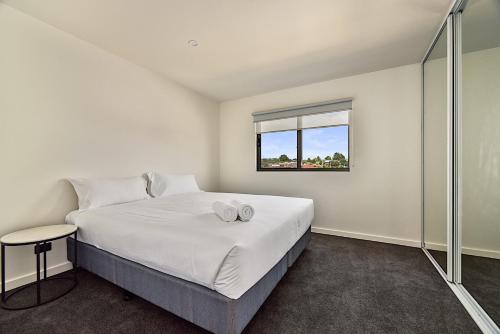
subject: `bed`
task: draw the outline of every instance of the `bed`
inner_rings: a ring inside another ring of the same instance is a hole
[[[202,192],[179,194],[108,206],[90,210],[70,212],[65,221],[78,226],[78,265],[151,302],[214,333],[240,333],[245,327],[276,285],[306,246],[310,238],[310,227],[314,214],[313,202],[309,199],[271,196]],[[211,206],[214,201],[227,201],[234,199],[253,205],[256,214],[250,222],[223,222],[214,213]],[[68,239],[68,259],[74,261],[74,239]]]

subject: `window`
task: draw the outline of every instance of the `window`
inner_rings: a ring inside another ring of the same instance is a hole
[[[302,159],[301,166],[306,169],[317,168],[349,169],[348,158],[349,160],[348,147],[349,127],[345,125],[331,127],[315,128],[302,130]]]
[[[257,171],[288,171],[292,170],[299,171],[349,171],[350,125],[351,100],[341,100],[312,105],[302,106],[289,109],[283,109],[257,113],[253,113],[257,136]]]
[[[281,131],[277,132],[261,133],[261,168],[297,168],[297,140],[296,131]]]

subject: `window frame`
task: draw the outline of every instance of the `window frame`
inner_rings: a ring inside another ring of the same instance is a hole
[[[302,129],[295,130],[297,137],[297,147],[296,145],[297,153],[297,168],[263,168],[261,165],[261,133],[256,133],[256,171],[261,172],[291,171],[312,172],[350,172],[351,162],[351,123],[339,125],[310,128],[307,129],[327,128],[339,126],[347,126],[348,128],[347,138],[348,138],[348,168],[302,168]],[[281,131],[275,131],[278,132],[283,132]]]

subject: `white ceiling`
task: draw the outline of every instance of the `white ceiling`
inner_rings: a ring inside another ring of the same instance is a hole
[[[13,7],[135,63],[160,73],[188,87],[217,100],[226,100],[346,76],[363,73],[420,61],[448,8],[452,0],[142,0],[0,0]],[[190,38],[199,41],[198,48],[188,47],[187,42]]]

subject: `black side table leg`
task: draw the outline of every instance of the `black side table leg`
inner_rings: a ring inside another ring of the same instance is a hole
[[[77,236],[77,231],[75,231],[74,236],[74,258],[73,267],[75,283],[77,280],[77,269],[78,265],[77,258],[78,258],[77,253],[77,241],[78,243]]]
[[[5,293],[6,288],[5,286],[6,282],[5,277],[6,277],[5,270],[5,246],[3,243],[1,246],[1,286],[2,284],[1,293],[1,298],[2,302],[5,302],[6,298]]]
[[[44,244],[44,274],[44,280],[48,279],[47,278],[47,251],[46,253],[47,246],[46,248],[47,243],[45,241]]]
[[[38,251],[36,255],[36,265],[37,283],[36,281],[37,289],[37,305],[40,305],[41,303],[40,281],[40,252]],[[40,250],[40,243],[36,243],[36,249]]]

